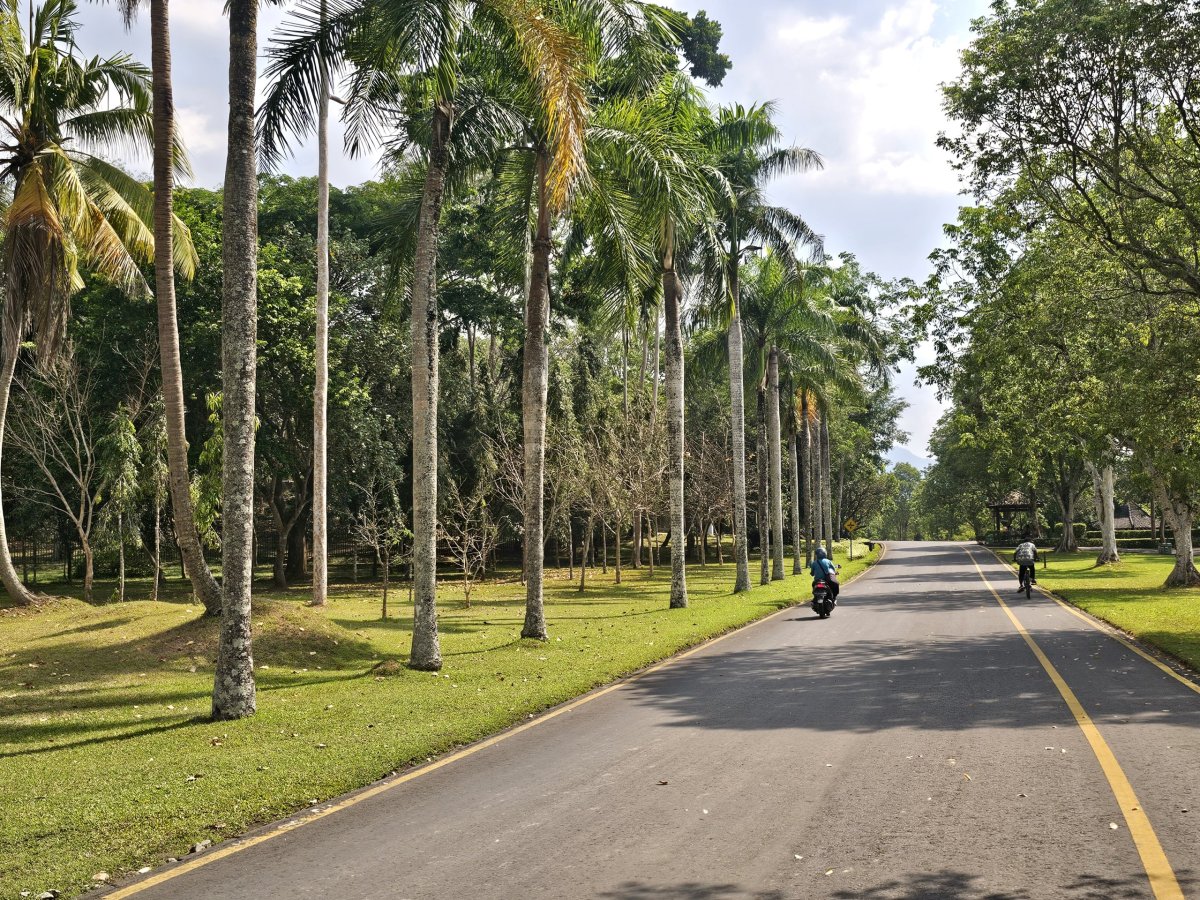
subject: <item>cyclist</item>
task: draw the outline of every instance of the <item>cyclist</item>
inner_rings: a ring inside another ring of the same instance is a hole
[[[1036,563],[1039,557],[1036,545],[1031,540],[1026,532],[1021,543],[1017,546],[1014,553],[1014,560],[1018,566],[1018,593],[1023,589],[1023,578],[1027,571],[1032,585],[1036,583]]]
[[[818,580],[824,580],[829,588],[833,599],[836,603],[840,590],[837,574],[837,567],[829,557],[824,547],[816,547],[815,558],[810,565],[810,573],[812,574],[814,587]]]

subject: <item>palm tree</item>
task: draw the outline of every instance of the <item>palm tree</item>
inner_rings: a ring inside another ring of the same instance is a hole
[[[552,191],[552,157],[566,158],[552,123],[536,106],[525,106],[526,138],[516,146],[532,170],[517,182],[532,189],[516,199],[518,207],[534,208],[530,267],[524,317],[522,404],[524,440],[524,571],[526,578],[526,615],[521,637],[543,640],[548,638],[544,612],[544,504],[545,444],[549,366],[546,331],[550,318],[550,266],[553,247],[551,233],[556,218],[565,211]],[[552,0],[546,9],[576,41],[576,84],[562,86],[580,92],[576,105],[581,115],[587,112],[582,71],[597,69],[636,45],[640,50],[649,45],[666,49],[670,15],[639,0],[598,0],[586,3],[575,0]],[[602,150],[592,155],[600,164],[591,168],[599,174],[599,181],[590,178],[586,139],[572,148],[582,157],[570,159],[577,178],[563,188],[583,191],[582,215],[577,221],[587,238],[599,237],[614,262],[625,263],[642,248],[626,224],[634,216],[621,185],[606,176]],[[592,131],[601,143],[612,135],[593,127]],[[523,215],[520,247],[528,242]],[[582,121],[568,133],[584,133]],[[601,115],[599,129],[608,124]],[[629,285],[627,277],[616,283]]]
[[[638,153],[614,162],[616,169],[629,173],[634,195],[639,198],[647,226],[654,237],[655,255],[659,262],[665,338],[666,425],[668,444],[669,506],[672,574],[670,608],[687,607],[685,564],[686,534],[684,507],[684,359],[681,321],[683,294],[678,264],[694,240],[711,245],[717,239],[710,233],[702,241],[698,236],[712,230],[714,192],[727,188],[723,176],[709,164],[708,149],[699,139],[712,128],[712,115],[695,86],[682,73],[674,72],[663,78],[657,90],[647,98],[625,106],[627,117],[641,120],[629,131],[652,137],[649,143],[658,148],[654,154]]]
[[[328,49],[317,57],[315,96],[308,99],[316,106],[315,123],[307,119],[295,124],[301,135],[315,127],[318,147],[316,230],[316,281],[315,366],[313,424],[312,522],[313,535],[312,584],[312,603],[317,606],[325,605],[328,593],[328,376],[329,282],[330,278],[329,229],[329,201],[330,197],[328,131],[332,79],[335,73],[330,70],[338,54]],[[274,89],[291,74],[287,66],[288,60],[277,45],[268,51],[268,55],[274,57],[264,73],[272,85],[269,103],[264,105],[260,131],[266,139],[262,153],[264,166],[275,166],[286,145],[280,143],[282,125],[276,120],[281,108]],[[329,20],[327,0],[320,0],[316,7],[314,27],[318,34],[325,30]]]
[[[718,210],[721,220],[721,246],[712,248],[705,261],[706,277],[713,292],[724,298],[728,306],[728,358],[732,421],[732,450],[734,474],[735,562],[735,593],[750,589],[746,524],[745,426],[740,267],[747,256],[761,247],[770,247],[787,261],[792,259],[795,245],[809,245],[818,257],[823,243],[801,217],[783,207],[769,205],[764,195],[766,184],[775,176],[808,171],[823,166],[820,157],[811,149],[777,146],[782,135],[772,121],[776,109],[771,103],[744,108],[741,104],[719,109],[715,124],[706,139],[716,156],[716,166],[731,186],[731,192],[718,195]],[[778,552],[782,554],[782,541],[777,536]]]
[[[151,220],[159,215],[153,194],[100,155],[118,149],[147,149],[155,139],[150,72],[124,54],[102,59],[81,60],[75,56],[76,4],[71,0],[51,0],[32,11],[29,33],[25,36],[15,3],[0,8],[0,105],[9,138],[0,155],[0,181],[11,183],[12,199],[4,217],[3,273],[5,298],[0,373],[0,438],[2,442],[12,382],[22,341],[32,332],[41,363],[53,361],[63,341],[71,296],[82,287],[81,270],[88,267],[133,294],[148,295],[149,289],[137,265],[156,256]],[[0,510],[0,579],[17,604],[28,604],[35,598],[21,583],[11,561]],[[196,259],[186,228],[168,216],[178,233],[173,262],[185,275],[193,272]],[[181,149],[173,143],[170,157],[177,168],[187,166]]]
[[[172,212],[175,174],[189,174],[179,146],[174,116],[168,0],[149,0],[151,24],[151,52],[153,96],[154,263],[159,349],[167,432],[168,481],[177,538],[184,564],[194,590],[210,616],[221,613],[221,591],[208,566],[195,525],[187,451],[184,396],[176,307],[174,269],[188,262],[191,244],[175,246],[174,238],[180,227]],[[144,0],[117,0],[128,28]]]
[[[253,575],[255,408],[257,340],[257,162],[255,124],[255,94],[257,82],[257,19],[259,0],[228,0],[230,43],[228,145],[223,195],[222,240],[223,285],[222,296],[222,425],[224,438],[222,472],[222,618],[212,701],[212,717],[217,720],[238,719],[256,712],[256,695],[251,648],[251,604]]]
[[[575,40],[545,14],[545,3],[524,0],[438,0],[417,4],[402,0],[346,0],[324,15],[317,0],[303,0],[276,47],[272,68],[278,76],[262,107],[262,144],[267,158],[286,149],[286,134],[310,131],[322,72],[352,66],[347,104],[349,149],[354,154],[377,142],[401,120],[408,120],[386,147],[391,158],[423,171],[417,203],[396,212],[391,221],[415,225],[412,245],[397,235],[410,282],[413,414],[413,565],[414,623],[410,667],[434,671],[442,667],[436,605],[438,335],[441,316],[436,299],[439,222],[446,191],[497,150],[495,135],[513,130],[512,112],[489,101],[489,89],[508,67],[473,69],[470,62],[487,59],[518,60],[555,141],[546,175],[551,206],[561,206],[578,173],[585,107],[575,66]]]

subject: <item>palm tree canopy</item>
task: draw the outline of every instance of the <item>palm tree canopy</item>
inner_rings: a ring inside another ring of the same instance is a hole
[[[150,294],[138,263],[153,259],[153,194],[149,188],[101,157],[100,153],[147,154],[154,138],[150,71],[124,54],[80,59],[74,37],[78,29],[75,0],[50,0],[34,10],[29,35],[24,34],[17,0],[6,0],[0,12],[0,123],[9,139],[0,146],[0,184],[11,190],[11,201],[3,214],[4,250],[0,259],[5,283],[4,349],[11,351],[32,329],[41,360],[53,359],[63,340],[70,296],[82,286],[81,268],[90,268],[130,294]],[[185,225],[177,221],[176,266],[187,277],[194,271],[197,258]],[[187,172],[186,158],[180,147],[175,156],[178,169]]]
[[[408,145],[398,123],[436,105],[454,108],[454,129],[468,131],[458,114],[465,81],[487,77],[488,68],[464,64],[489,53],[520,62],[525,81],[540,110],[553,154],[551,193],[557,207],[564,207],[575,184],[587,174],[582,144],[589,110],[583,86],[585,53],[582,39],[556,21],[544,0],[301,0],[269,51],[271,61],[264,72],[271,83],[258,118],[263,162],[273,166],[290,152],[290,138],[308,135],[315,129],[315,111],[323,79],[347,78],[349,90],[345,109],[348,151],[357,154],[384,141],[388,134],[401,132],[391,149]],[[579,9],[608,6],[600,0],[577,0]]]

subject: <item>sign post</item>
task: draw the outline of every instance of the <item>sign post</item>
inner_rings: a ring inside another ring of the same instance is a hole
[[[850,518],[845,521],[843,526],[846,532],[850,535],[849,556],[850,561],[854,559],[853,544],[854,534],[858,528],[858,523],[854,518]]]

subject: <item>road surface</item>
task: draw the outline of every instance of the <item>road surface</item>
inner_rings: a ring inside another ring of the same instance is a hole
[[[545,721],[297,828],[264,828],[255,844],[206,862],[204,853],[116,893],[142,900],[486,898],[588,898],[722,900],[729,898],[954,898],[959,899],[1200,897],[1200,692],[1048,598],[1016,595],[1014,576],[983,549],[960,544],[893,544],[882,562],[846,590],[831,620],[819,621],[804,607],[785,611]]]

